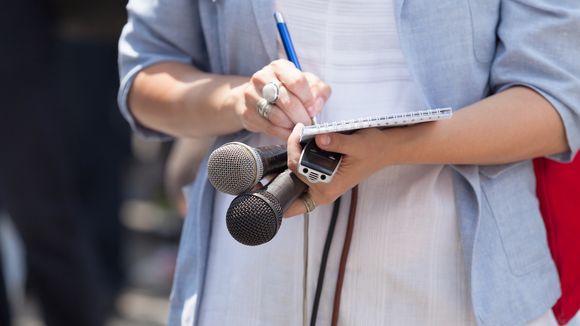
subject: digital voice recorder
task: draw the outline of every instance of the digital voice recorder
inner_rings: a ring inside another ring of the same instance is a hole
[[[312,139],[305,145],[301,155],[298,167],[298,172],[303,175],[312,183],[316,183],[320,182],[329,183],[335,174],[342,160],[342,155],[339,153],[324,151],[317,146],[314,139]]]

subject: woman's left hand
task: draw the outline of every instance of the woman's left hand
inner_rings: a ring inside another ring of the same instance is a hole
[[[324,150],[343,154],[342,162],[330,183],[309,183],[307,179],[297,172],[297,168],[302,150],[300,143],[300,137],[303,125],[297,124],[288,139],[288,166],[299,178],[309,186],[308,192],[318,207],[333,202],[343,194],[386,165],[387,149],[384,132],[375,128],[364,129],[349,135],[336,133],[317,135],[316,140],[318,147]],[[285,213],[285,217],[295,216],[306,212],[306,208],[301,199],[297,199]]]

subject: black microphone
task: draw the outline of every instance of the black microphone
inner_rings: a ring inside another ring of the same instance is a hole
[[[266,175],[279,173],[287,168],[287,152],[286,145],[277,145],[254,148],[239,142],[230,142],[218,148],[211,153],[208,162],[208,178],[211,183],[217,190],[228,194],[237,195],[250,190]]]
[[[226,223],[228,230],[234,239],[243,244],[251,246],[259,245],[268,242],[274,237],[281,225],[284,212],[288,209],[291,203],[297,198],[307,189],[307,185],[300,180],[294,173],[287,169],[280,174],[265,187],[256,191],[243,193],[236,197],[229,206],[226,216]]]

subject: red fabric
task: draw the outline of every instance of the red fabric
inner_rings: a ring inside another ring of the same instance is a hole
[[[553,311],[558,322],[562,325],[568,322],[576,313],[580,307],[580,155],[570,164],[564,164],[542,158],[534,160],[534,164],[537,181],[537,194],[540,201],[540,207],[546,227],[550,250],[557,267],[561,283],[562,295],[553,307]]]

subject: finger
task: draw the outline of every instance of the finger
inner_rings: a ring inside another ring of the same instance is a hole
[[[294,128],[287,141],[287,151],[288,165],[289,169],[296,173],[296,169],[297,169],[300,157],[302,150],[300,143],[300,139],[304,126],[299,122]],[[299,177],[301,175],[297,174]]]
[[[289,131],[294,127],[295,123],[289,118],[287,114],[276,105],[272,105],[272,109],[268,115],[268,119],[267,120],[274,125],[280,127]]]
[[[250,191],[253,192],[257,191],[263,188],[265,186],[260,182],[259,182],[255,185],[254,185]]]
[[[284,86],[280,86],[280,93],[276,104],[285,114],[292,121],[294,125],[298,123],[302,123],[307,125],[311,125],[311,113],[307,111],[310,110],[315,113],[315,109],[312,107],[306,108],[300,100],[300,99],[290,92]]]
[[[281,140],[286,141],[290,135],[291,129],[278,126],[271,123],[258,114],[255,109],[250,108],[246,107],[243,116],[244,124],[244,128],[252,132],[259,132],[268,134],[273,136]]]
[[[263,127],[267,124],[270,123],[274,125],[290,131],[295,124],[291,120],[279,107],[273,105],[267,120],[258,113],[257,107],[257,103],[261,98],[253,87],[250,87],[245,94],[245,101],[247,108],[248,112],[246,115],[246,119],[250,122],[254,123]]]
[[[352,134],[333,133],[317,135],[316,138],[316,144],[322,149],[328,151],[340,153],[357,157],[360,157],[370,152],[381,155],[384,149],[382,147],[384,134],[379,128],[367,128],[358,131]]]
[[[278,175],[278,173],[273,173],[275,174],[269,174],[263,177],[262,181],[261,182],[265,185],[267,185],[275,179]]]
[[[309,72],[305,72],[304,74],[311,88],[312,93],[316,97],[322,97],[325,101],[326,99],[327,101],[331,94],[331,90],[330,85],[324,82],[317,76]]]
[[[288,90],[300,99],[300,100],[306,108],[310,107],[314,105],[314,98],[310,89],[310,86],[306,77],[303,73],[294,66],[294,64],[286,60],[281,59],[272,62],[270,65],[276,76]]]
[[[305,109],[300,101],[292,95],[292,98],[289,98],[289,92],[285,90],[283,86],[280,86],[279,91],[280,89],[279,99],[275,102],[279,109],[274,109],[268,117],[271,122],[276,125],[284,128],[291,129],[298,122],[304,119],[303,115],[308,117],[308,113],[302,113]],[[252,86],[248,92],[250,98],[250,102],[255,105],[262,97],[262,90],[267,83],[274,82],[278,84],[281,84],[270,67],[267,66],[254,74],[251,79]],[[283,108],[281,104],[285,105]]]
[[[326,151],[334,152],[348,155],[352,155],[356,149],[360,145],[354,144],[354,135],[348,135],[337,133],[331,133],[318,135],[315,137],[318,147]]]
[[[314,112],[309,112],[311,115],[313,117],[320,113],[323,110],[324,106],[328,100],[328,96],[327,98],[326,95],[322,94],[324,92],[320,92],[318,93],[322,95],[316,96],[313,108],[314,108]],[[323,85],[319,85],[314,87],[319,87],[327,89],[331,89],[330,88]]]
[[[298,198],[292,203],[288,209],[284,214],[284,218],[288,218],[304,214],[306,211],[306,207],[302,199]]]
[[[278,81],[278,80],[275,73],[274,72],[271,67],[267,66],[264,67],[252,75],[250,79],[251,84],[253,85],[260,95],[261,95],[261,91],[264,86],[268,83],[274,81],[274,82]]]
[[[285,140],[289,137],[291,132],[287,129],[286,129],[271,125],[269,125],[266,129],[265,133],[273,136],[281,140]]]
[[[314,108],[314,112],[309,112],[310,116],[313,117],[314,117],[320,113],[323,109],[325,104],[326,104],[326,100],[320,97],[317,97],[315,101],[315,103],[313,107]]]
[[[328,100],[332,92],[330,86],[322,81],[315,75],[311,73],[306,72],[305,75],[308,80],[311,87],[311,91],[315,99],[314,102],[314,106],[315,112],[309,112],[312,117],[316,115],[322,111],[324,105]]]

